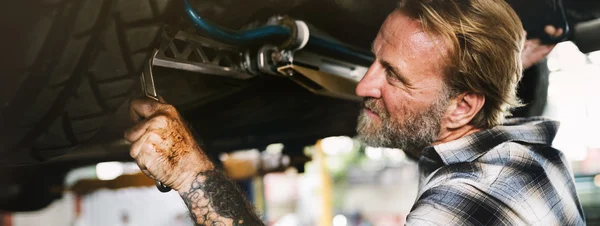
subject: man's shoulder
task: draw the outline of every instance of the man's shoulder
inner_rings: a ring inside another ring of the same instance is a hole
[[[582,215],[575,191],[573,179],[565,159],[561,152],[547,145],[539,144],[532,144],[516,141],[506,141],[495,146],[475,158],[465,162],[459,162],[443,166],[430,175],[429,179],[421,187],[418,200],[415,204],[414,208],[426,209],[433,204],[438,207],[445,206],[446,212],[463,217],[467,217],[471,224],[471,220],[481,221],[492,215],[497,222],[477,222],[484,224],[506,223],[515,224],[549,221],[555,220],[559,222],[581,222]],[[469,214],[460,212],[464,210],[470,210]]]
[[[506,185],[505,181],[520,180],[524,177],[542,177],[546,174],[547,168],[565,166],[566,160],[561,152],[549,146],[530,144],[512,141],[506,141],[494,147],[467,161],[448,164],[441,167],[435,173],[431,175],[429,182],[435,184],[442,183],[453,183],[456,181],[472,181],[483,186]]]
[[[532,198],[532,194],[542,190],[546,190],[550,187],[563,193],[568,185],[574,184],[570,168],[564,155],[558,150],[546,145],[530,144],[513,141],[507,141],[494,147],[471,161],[451,164],[443,166],[433,173],[425,184],[423,190],[430,188],[442,186],[452,186],[461,188],[467,186],[473,187],[500,200],[505,203],[521,203]]]
[[[551,146],[558,124],[557,122],[535,118],[527,119],[513,119],[501,126],[479,132],[452,142],[432,147],[428,152],[428,156],[438,156],[442,164],[437,166],[419,163],[421,168],[438,168],[434,174],[429,175],[427,182],[431,187],[441,183],[452,183],[456,181],[469,181],[483,188],[490,188],[494,191],[508,190],[525,187],[533,180],[552,177],[567,180],[572,179],[572,174],[567,161],[562,152]]]
[[[508,120],[505,124],[479,131],[452,141],[436,145],[437,146],[429,147],[424,152],[433,151],[437,153],[443,162],[447,165],[464,162],[470,162],[486,154],[493,149],[497,149],[508,143],[512,142],[525,145],[518,147],[524,150],[533,145],[550,147],[556,134],[558,127],[558,122],[547,120],[540,118],[521,118]]]

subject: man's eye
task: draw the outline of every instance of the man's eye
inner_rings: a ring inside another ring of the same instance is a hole
[[[396,75],[394,73],[390,67],[385,67],[384,69],[386,76],[386,77],[394,79],[397,79]]]
[[[384,68],[384,72],[386,75],[386,79],[389,84],[396,85],[403,85],[404,83],[404,81],[400,79],[400,77],[396,74],[392,68],[388,66]]]

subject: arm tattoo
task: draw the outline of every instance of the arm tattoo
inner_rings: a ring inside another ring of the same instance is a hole
[[[198,174],[194,180],[189,191],[181,195],[191,214],[197,225],[247,225],[251,226],[258,225],[264,225],[257,215],[253,207],[246,199],[236,184],[229,180],[223,173],[218,170],[209,170]]]

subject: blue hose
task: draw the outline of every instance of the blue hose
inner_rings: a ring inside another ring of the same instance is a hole
[[[225,43],[238,46],[245,46],[255,44],[263,44],[269,41],[283,42],[291,37],[292,33],[290,29],[284,26],[275,25],[271,25],[244,31],[235,31],[223,28],[207,21],[199,15],[188,0],[184,0],[185,6],[185,10],[189,18],[200,32],[215,40]],[[311,35],[306,48],[320,53],[363,65],[369,66],[374,60],[373,55],[369,52],[362,51],[348,47],[339,43]]]
[[[365,66],[369,66],[374,60],[374,55],[370,52],[363,51],[349,47],[333,41],[319,37],[311,35],[308,43],[306,48],[316,52],[320,52],[326,55],[328,55],[355,63]]]
[[[289,28],[282,26],[271,25],[244,31],[235,31],[223,28],[209,22],[200,16],[188,0],[184,0],[185,6],[185,10],[189,18],[194,24],[197,29],[206,35],[216,40],[229,44],[239,46],[245,46],[250,44],[254,44],[258,42],[263,42],[266,40],[272,40],[283,41],[289,38],[292,34]]]

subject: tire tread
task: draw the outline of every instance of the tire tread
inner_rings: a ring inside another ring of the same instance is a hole
[[[26,64],[29,72],[18,88],[14,97],[2,112],[0,124],[5,128],[12,128],[0,131],[4,137],[0,149],[0,162],[5,161],[4,156],[10,156],[16,151],[27,149],[31,152],[31,159],[9,159],[10,163],[23,162],[34,160],[41,161],[68,151],[89,139],[130,95],[145,58],[158,38],[159,28],[165,21],[171,0],[65,0],[63,1],[45,1],[40,5],[42,12],[39,19],[33,27],[36,37],[30,37],[33,44],[28,51],[30,60]],[[19,134],[9,134],[13,131],[27,131]],[[50,17],[52,22],[47,22]]]

